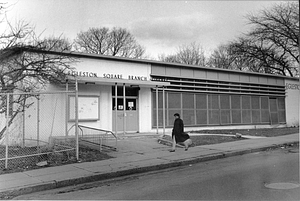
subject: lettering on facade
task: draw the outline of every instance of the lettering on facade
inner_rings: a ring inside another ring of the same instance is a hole
[[[168,81],[167,78],[151,78],[152,81],[167,82]]]
[[[76,71],[70,71],[66,74],[73,76],[88,77],[98,77],[97,74],[98,73],[90,72]]]
[[[130,80],[134,80],[147,81],[147,77],[141,76],[137,76],[129,75],[128,78]]]
[[[103,76],[104,78],[113,79],[123,79],[123,75],[121,74],[108,74],[104,73]],[[147,81],[147,77],[143,76],[128,75],[128,80],[134,80]]]
[[[287,83],[286,84],[285,88],[288,90],[290,89],[291,90],[300,90],[300,85],[299,84],[295,84]]]
[[[114,79],[123,79],[122,74],[103,74],[104,79],[105,78]]]

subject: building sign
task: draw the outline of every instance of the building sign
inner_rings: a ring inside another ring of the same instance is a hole
[[[152,77],[151,80],[153,81],[166,82],[169,80],[166,78],[160,78]]]
[[[103,78],[114,79],[123,79],[123,78],[122,74],[105,74],[104,72],[103,77]]]
[[[286,84],[285,88],[288,90],[299,90],[300,89],[300,85],[299,84],[295,84],[287,83]]]
[[[121,74],[108,74],[104,73],[103,76],[103,78],[114,79],[123,79],[123,75]],[[147,81],[147,77],[143,76],[128,75],[128,80],[134,80]]]
[[[134,80],[147,81],[147,77],[141,76],[137,76],[129,75],[128,78],[130,80]]]
[[[97,74],[97,73],[92,72],[76,71],[68,71],[67,74],[72,76],[89,77],[98,77]],[[104,73],[103,76],[103,78],[112,79],[124,79],[124,76],[121,74],[116,74]],[[130,80],[135,80],[146,81],[148,80],[146,76],[140,76],[132,75],[128,75],[127,79]]]
[[[98,77],[97,74],[98,73],[90,72],[76,71],[68,71],[67,74],[73,76],[88,77]]]

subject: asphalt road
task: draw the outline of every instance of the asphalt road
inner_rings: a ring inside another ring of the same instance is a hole
[[[269,151],[249,154],[222,159],[185,166],[149,173],[123,177],[111,180],[58,189],[21,196],[14,198],[24,200],[28,199],[33,200],[41,200],[45,199],[50,200],[87,200],[91,199],[96,200],[177,200],[282,200],[300,200],[299,175],[299,149],[280,149]]]

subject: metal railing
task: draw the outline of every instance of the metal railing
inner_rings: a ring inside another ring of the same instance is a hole
[[[99,151],[108,150],[118,151],[117,150],[117,137],[112,131],[91,127],[82,125],[78,125],[79,131],[80,129],[79,140],[79,144],[82,146],[87,146],[95,149],[99,149]],[[69,132],[72,128],[76,126],[77,125],[73,125],[68,131]]]

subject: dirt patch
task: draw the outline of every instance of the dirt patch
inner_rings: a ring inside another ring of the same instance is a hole
[[[45,167],[58,166],[75,163],[77,162],[76,157],[75,151],[72,151],[68,152],[61,152],[46,154],[35,156],[24,157],[22,158],[10,159],[8,164],[8,168],[6,169],[4,168],[0,169],[0,174],[4,174],[17,172],[21,172],[29,170],[37,169]],[[80,162],[87,162],[105,160],[111,158],[113,158],[104,152],[100,152],[96,150],[85,148],[80,148],[79,153]],[[18,148],[18,152],[22,152],[22,149],[24,149],[23,151],[28,153],[28,148]],[[46,165],[41,166],[43,167],[37,165],[37,164],[41,162],[46,162]],[[4,162],[6,161],[2,160],[0,162],[1,167],[5,167]],[[32,147],[30,151],[32,151]]]

